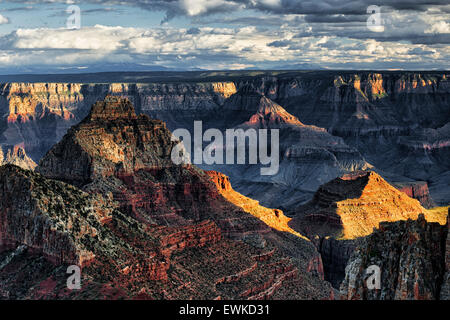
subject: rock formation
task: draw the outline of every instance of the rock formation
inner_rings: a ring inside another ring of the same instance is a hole
[[[37,165],[32,159],[28,157],[23,147],[18,145],[12,146],[4,145],[0,145],[0,164],[13,164],[25,169],[34,170]]]
[[[321,254],[324,266],[325,278],[338,288],[344,277],[345,267],[356,245],[355,239],[368,236],[373,232],[374,228],[378,228],[380,223],[386,221],[394,221],[412,219],[417,219],[418,215],[424,213],[428,221],[445,224],[447,214],[441,210],[430,211],[422,207],[418,200],[411,198],[388,183],[380,176],[372,171],[361,171],[344,175],[325,184],[319,188],[310,202],[299,207],[288,215],[294,218],[288,223],[292,228],[311,239]]]
[[[428,183],[425,181],[415,181],[413,182],[396,182],[392,183],[392,185],[409,196],[410,197],[415,199],[419,201],[423,207],[427,208],[431,208],[435,206],[434,202],[430,195],[428,187]]]
[[[271,229],[259,221],[223,199],[209,178],[202,171],[191,165],[176,166],[171,159],[171,152],[176,143],[162,121],[150,119],[146,114],[137,116],[131,103],[127,100],[109,95],[104,101],[95,103],[89,115],[78,125],[70,129],[63,139],[48,152],[41,161],[37,170],[47,177],[68,182],[91,192],[105,193],[112,192],[115,198],[121,205],[121,210],[130,214],[145,223],[171,226],[186,225],[194,221],[213,219],[228,236],[241,237],[250,230],[267,234]]]
[[[11,165],[5,165],[0,168],[0,294],[0,298],[13,299],[115,299],[123,298],[170,299],[261,299],[274,297],[295,299],[304,298],[330,298],[332,290],[327,284],[312,274],[298,260],[287,257],[269,243],[259,248],[245,243],[224,239],[217,225],[207,220],[180,227],[149,227],[117,210],[118,205],[112,200],[110,195],[89,194],[63,182],[48,179],[39,174]],[[66,287],[67,265],[79,265],[82,270],[81,290],[70,290]],[[280,286],[292,286],[303,285],[303,292],[279,293]]]
[[[332,235],[344,239],[353,239],[371,234],[374,228],[378,228],[379,223],[383,221],[392,221],[412,219],[416,219],[420,213],[426,213],[426,209],[422,207],[418,201],[409,197],[389,184],[380,176],[372,171],[361,171],[344,175],[321,186],[315,194],[313,200],[307,204],[296,209],[294,218],[291,224],[297,230],[308,229],[307,234]]]
[[[412,220],[381,223],[379,229],[369,236],[363,239],[348,263],[345,278],[340,288],[342,299],[397,300],[418,300],[423,299],[432,300],[440,298],[444,282],[447,281],[446,288],[448,288],[448,273],[445,280],[444,273],[449,270],[445,263],[448,255],[449,249],[447,236],[448,232],[448,225],[443,226],[437,223],[428,223],[422,214],[417,220]],[[380,273],[380,287],[367,286],[366,280],[374,273],[366,271],[368,267],[373,265],[379,267]],[[442,298],[446,298],[445,293],[442,293]]]
[[[4,298],[113,299],[125,298],[178,299],[302,299],[333,299],[333,288],[323,280],[323,268],[320,256],[310,242],[290,233],[275,230],[225,199],[207,175],[193,166],[177,166],[170,161],[171,135],[162,122],[143,115],[137,116],[129,100],[108,96],[104,101],[94,104],[90,113],[80,124],[70,129],[62,141],[48,152],[35,173],[10,165],[0,167],[0,186],[4,197],[0,197],[0,293]],[[66,269],[68,264],[76,264],[82,267],[82,290],[69,290],[65,287]]]

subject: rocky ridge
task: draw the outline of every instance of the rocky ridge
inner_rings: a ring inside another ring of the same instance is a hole
[[[369,236],[364,238],[352,256],[346,268],[345,278],[340,288],[342,299],[397,300],[427,300],[448,299],[448,257],[450,249],[448,245],[448,225],[443,226],[437,223],[428,223],[422,214],[417,220],[412,220],[381,223],[379,229]],[[366,269],[372,265],[378,266],[381,272],[380,279],[380,288],[369,289],[366,283],[368,276]]]
[[[220,172],[212,171],[206,171],[206,174],[209,175],[219,191],[224,198],[262,221],[272,228],[279,231],[288,232],[307,240],[309,240],[288,226],[288,222],[292,219],[285,216],[282,210],[276,209],[272,209],[261,206],[258,201],[248,198],[233,190],[228,177]]]

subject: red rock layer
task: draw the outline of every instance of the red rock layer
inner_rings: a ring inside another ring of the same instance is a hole
[[[90,252],[90,260],[83,265],[83,291],[68,292],[60,287],[62,279],[52,276],[43,279],[44,272],[28,283],[29,289],[24,297],[54,297],[81,298],[85,297],[115,299],[121,298],[184,299],[219,299],[262,297],[298,298],[307,296],[325,298],[329,297],[329,286],[313,274],[321,270],[317,252],[310,243],[302,239],[274,231],[261,221],[226,200],[217,189],[208,176],[194,166],[178,166],[171,163],[170,154],[175,143],[163,122],[136,115],[130,101],[115,97],[108,97],[105,101],[95,104],[87,118],[71,129],[61,142],[52,148],[40,163],[38,171],[47,177],[68,182],[83,188],[88,194],[66,184],[37,175],[38,185],[52,183],[42,191],[45,207],[50,216],[49,224],[57,220],[73,243],[72,247],[75,252]],[[20,277],[10,272],[15,267],[23,267],[22,262],[14,260],[7,265],[10,271],[0,272],[0,287],[14,294]],[[56,198],[62,199],[61,208],[81,208],[79,215],[53,207],[52,193],[66,185],[70,190]],[[287,295],[278,293],[286,285],[300,282],[300,273],[304,291]],[[74,192],[82,197],[97,197],[101,204],[81,202],[70,198]],[[82,211],[85,207],[94,207],[94,217]],[[27,262],[35,258],[28,252],[20,256]],[[27,230],[29,224],[19,225],[14,230]],[[1,274],[5,274],[8,285],[3,285]],[[16,245],[24,244],[24,240],[16,237]],[[223,237],[241,239],[245,241],[232,241]],[[287,257],[287,252],[296,258]]]

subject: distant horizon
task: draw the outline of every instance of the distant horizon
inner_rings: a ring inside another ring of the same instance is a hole
[[[0,73],[0,76],[31,76],[35,77],[40,76],[53,76],[76,75],[113,74],[122,74],[126,73],[133,74],[164,74],[189,73],[193,74],[198,73],[242,73],[261,72],[259,73],[272,72],[286,73],[293,72],[324,72],[322,73],[331,72],[360,72],[364,73],[377,72],[412,73],[416,72],[419,73],[433,73],[450,72],[450,68],[448,69],[235,69],[224,69],[186,70],[148,70],[138,71],[134,70],[130,71],[126,70],[89,72],[74,72],[52,73]]]

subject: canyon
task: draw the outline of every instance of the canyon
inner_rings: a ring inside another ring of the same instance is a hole
[[[129,100],[108,95],[103,101],[96,102],[85,119],[70,129],[58,144],[53,147],[40,162],[35,172],[10,164],[0,166],[0,285],[2,298],[13,299],[200,299],[329,299],[334,297],[334,289],[325,280],[320,256],[311,242],[297,234],[272,229],[269,220],[255,218],[248,207],[240,203],[243,209],[224,198],[210,176],[194,166],[175,165],[170,160],[170,150],[176,142],[160,120],[154,120],[145,115],[137,115]],[[82,290],[68,290],[65,285],[65,270],[71,263],[82,267]],[[264,211],[282,217],[280,212],[264,208],[257,208]]]
[[[211,299],[333,299],[339,289],[341,299],[448,299],[448,227],[446,206],[450,205],[450,93],[449,74],[444,72],[353,72],[343,71],[287,72],[263,72],[197,73],[168,76],[123,74],[111,81],[99,75],[80,75],[63,78],[77,81],[65,82],[51,76],[44,77],[46,82],[17,82],[10,78],[0,85],[0,106],[4,115],[0,127],[0,142],[3,152],[0,183],[4,189],[0,230],[0,297],[18,297],[176,299],[199,297]],[[176,166],[170,159],[171,152],[178,142],[170,132],[181,127],[194,133],[194,121],[202,121],[204,129],[279,129],[279,170],[275,175],[260,176],[261,165],[185,164]],[[82,292],[67,292],[64,286],[64,267],[73,263],[82,265],[88,286]],[[384,291],[367,291],[364,272],[372,262],[391,272],[383,278]],[[25,209],[7,200],[11,185],[35,191],[21,195]],[[18,267],[28,274],[37,270],[39,275],[20,284],[20,275],[13,275]],[[30,211],[42,218],[18,218],[12,213]],[[86,217],[72,214],[80,206],[90,210]],[[98,277],[101,269],[106,270],[107,278]],[[129,228],[137,234],[126,235]],[[23,171],[14,165],[33,171]]]
[[[448,205],[448,193],[438,186],[446,183],[450,168],[449,157],[449,75],[444,72],[378,72],[318,71],[314,72],[273,72],[197,73],[175,74],[168,76],[149,74],[117,74],[116,79],[128,79],[123,83],[109,83],[109,79],[94,75],[68,76],[64,78],[80,81],[70,83],[8,82],[0,85],[0,106],[4,111],[5,119],[1,129],[0,143],[12,145],[22,144],[27,154],[36,162],[64,135],[68,128],[85,117],[95,101],[103,99],[107,94],[124,96],[133,103],[138,114],[143,113],[164,121],[169,129],[185,128],[193,132],[193,120],[202,121],[206,128],[233,128],[258,119],[258,110],[266,105],[279,106],[271,111],[275,118],[286,112],[318,133],[311,138],[300,134],[301,141],[285,142],[285,148],[280,148],[281,173],[271,179],[262,179],[251,174],[241,175],[254,167],[200,166],[205,169],[219,171],[228,175],[237,191],[259,201],[265,206],[291,209],[299,202],[307,202],[320,185],[342,174],[371,166],[390,183],[410,183],[427,181],[431,195],[418,195],[426,203],[429,196],[436,205]],[[46,80],[61,80],[62,76],[46,76]],[[318,148],[312,143],[323,139],[328,143],[319,142]],[[10,81],[15,78],[4,77]],[[278,128],[274,121],[273,128]]]

